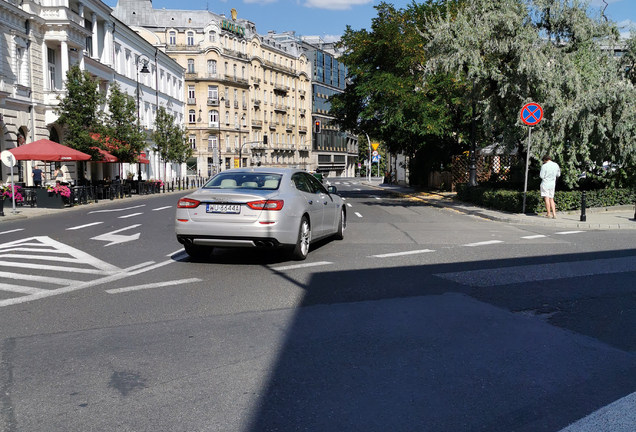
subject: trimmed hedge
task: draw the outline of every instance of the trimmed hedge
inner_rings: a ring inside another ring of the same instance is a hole
[[[465,184],[457,184],[457,199],[487,208],[515,213],[521,213],[523,204],[523,191],[501,189],[495,189],[483,187],[469,187]],[[604,189],[586,192],[586,208],[592,208],[622,205],[628,205],[636,203],[636,192],[631,189]],[[555,199],[557,211],[580,210],[582,191],[555,191]],[[526,202],[526,213],[540,213],[545,211],[545,205],[538,190],[527,191]]]

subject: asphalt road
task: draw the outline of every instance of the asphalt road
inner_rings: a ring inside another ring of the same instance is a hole
[[[632,415],[636,389],[636,256],[634,231],[566,231],[551,227],[506,225],[428,206],[360,184],[360,179],[330,179],[347,202],[348,226],[343,241],[327,240],[314,245],[306,262],[289,262],[282,253],[219,249],[207,260],[191,261],[175,240],[173,222],[177,195],[150,196],[143,200],[117,201],[97,209],[90,206],[57,215],[0,223],[0,431],[71,431],[517,431],[633,431],[636,422]]]

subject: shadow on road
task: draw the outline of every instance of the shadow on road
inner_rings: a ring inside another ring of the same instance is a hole
[[[636,265],[636,250],[597,253],[354,271],[315,273],[307,285],[303,305],[298,309],[249,431],[459,431],[518,432],[555,431],[636,390],[636,356],[626,351],[636,351],[636,337],[623,331],[636,328],[636,287],[633,283]],[[575,277],[560,274],[526,283],[454,283],[439,276],[448,273],[466,272],[469,281],[473,271],[491,269],[494,281],[501,269],[517,268],[519,273],[558,263],[570,269],[579,267],[582,273],[590,260],[608,260],[623,269],[609,274]]]

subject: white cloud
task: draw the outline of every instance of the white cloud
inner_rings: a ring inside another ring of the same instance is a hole
[[[266,4],[275,3],[279,0],[244,0],[243,2],[246,4],[259,4],[261,5]],[[226,0],[221,0],[224,1],[228,1]]]
[[[363,4],[373,3],[373,0],[307,0],[304,4],[305,7],[320,9],[335,10],[348,10],[352,8],[352,6],[365,5]]]
[[[629,19],[616,23],[620,31],[620,34],[622,38],[628,38],[630,35],[631,31],[636,31],[636,23],[633,21]]]
[[[323,40],[327,43],[336,42],[340,40],[341,36],[342,35],[323,35]]]

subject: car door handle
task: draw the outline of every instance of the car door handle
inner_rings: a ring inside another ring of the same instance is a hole
[[[326,201],[324,201],[324,205],[327,205],[329,203]]]
[[[314,203],[312,202],[314,201],[310,200],[309,199],[308,204],[312,205]]]

